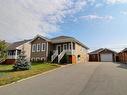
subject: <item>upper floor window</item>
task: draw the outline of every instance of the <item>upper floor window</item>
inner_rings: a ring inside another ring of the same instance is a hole
[[[36,50],[36,44],[33,44],[32,47],[32,52],[35,52]]]
[[[67,44],[64,44],[63,47],[64,50],[67,50]]]
[[[37,44],[37,52],[41,51],[41,44]]]
[[[73,43],[73,50],[75,50],[75,43]]]
[[[42,43],[42,49],[41,47],[42,51],[44,51],[46,50],[46,43]]]

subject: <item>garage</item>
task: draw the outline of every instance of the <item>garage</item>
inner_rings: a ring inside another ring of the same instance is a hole
[[[96,62],[115,62],[116,60],[117,51],[116,53],[115,51],[105,48],[100,48],[100,49],[93,51],[89,53],[89,61]]]
[[[113,60],[113,54],[102,54],[100,55],[101,59],[100,57],[101,61],[102,62],[112,62]]]

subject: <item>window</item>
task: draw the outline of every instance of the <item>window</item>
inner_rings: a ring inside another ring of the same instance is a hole
[[[75,43],[73,43],[73,50],[75,50]]]
[[[32,52],[35,52],[36,50],[36,44],[33,44],[32,47]]]
[[[41,47],[42,51],[44,51],[46,50],[46,44],[44,43],[42,43],[42,49]]]
[[[79,55],[77,56],[78,60],[79,62],[81,57],[80,55]]]
[[[64,44],[63,46],[63,50],[67,50],[67,44]]]
[[[38,53],[41,49],[41,45],[39,44],[37,44],[37,51]]]

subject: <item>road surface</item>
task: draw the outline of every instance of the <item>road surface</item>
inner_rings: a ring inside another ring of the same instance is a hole
[[[67,66],[60,68],[52,72],[45,74],[29,79],[7,86],[3,87],[0,87],[0,95],[126,95],[127,93],[127,65],[109,62],[109,63],[102,62],[100,63],[94,63],[76,64]]]

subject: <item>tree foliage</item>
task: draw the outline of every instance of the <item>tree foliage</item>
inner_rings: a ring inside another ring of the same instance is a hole
[[[7,56],[7,45],[5,41],[0,41],[0,62],[5,60]]]
[[[16,70],[14,71],[19,70],[29,70],[31,67],[31,63],[28,61],[27,61],[26,57],[23,52],[18,56],[18,58],[16,63],[13,67],[13,70]]]

